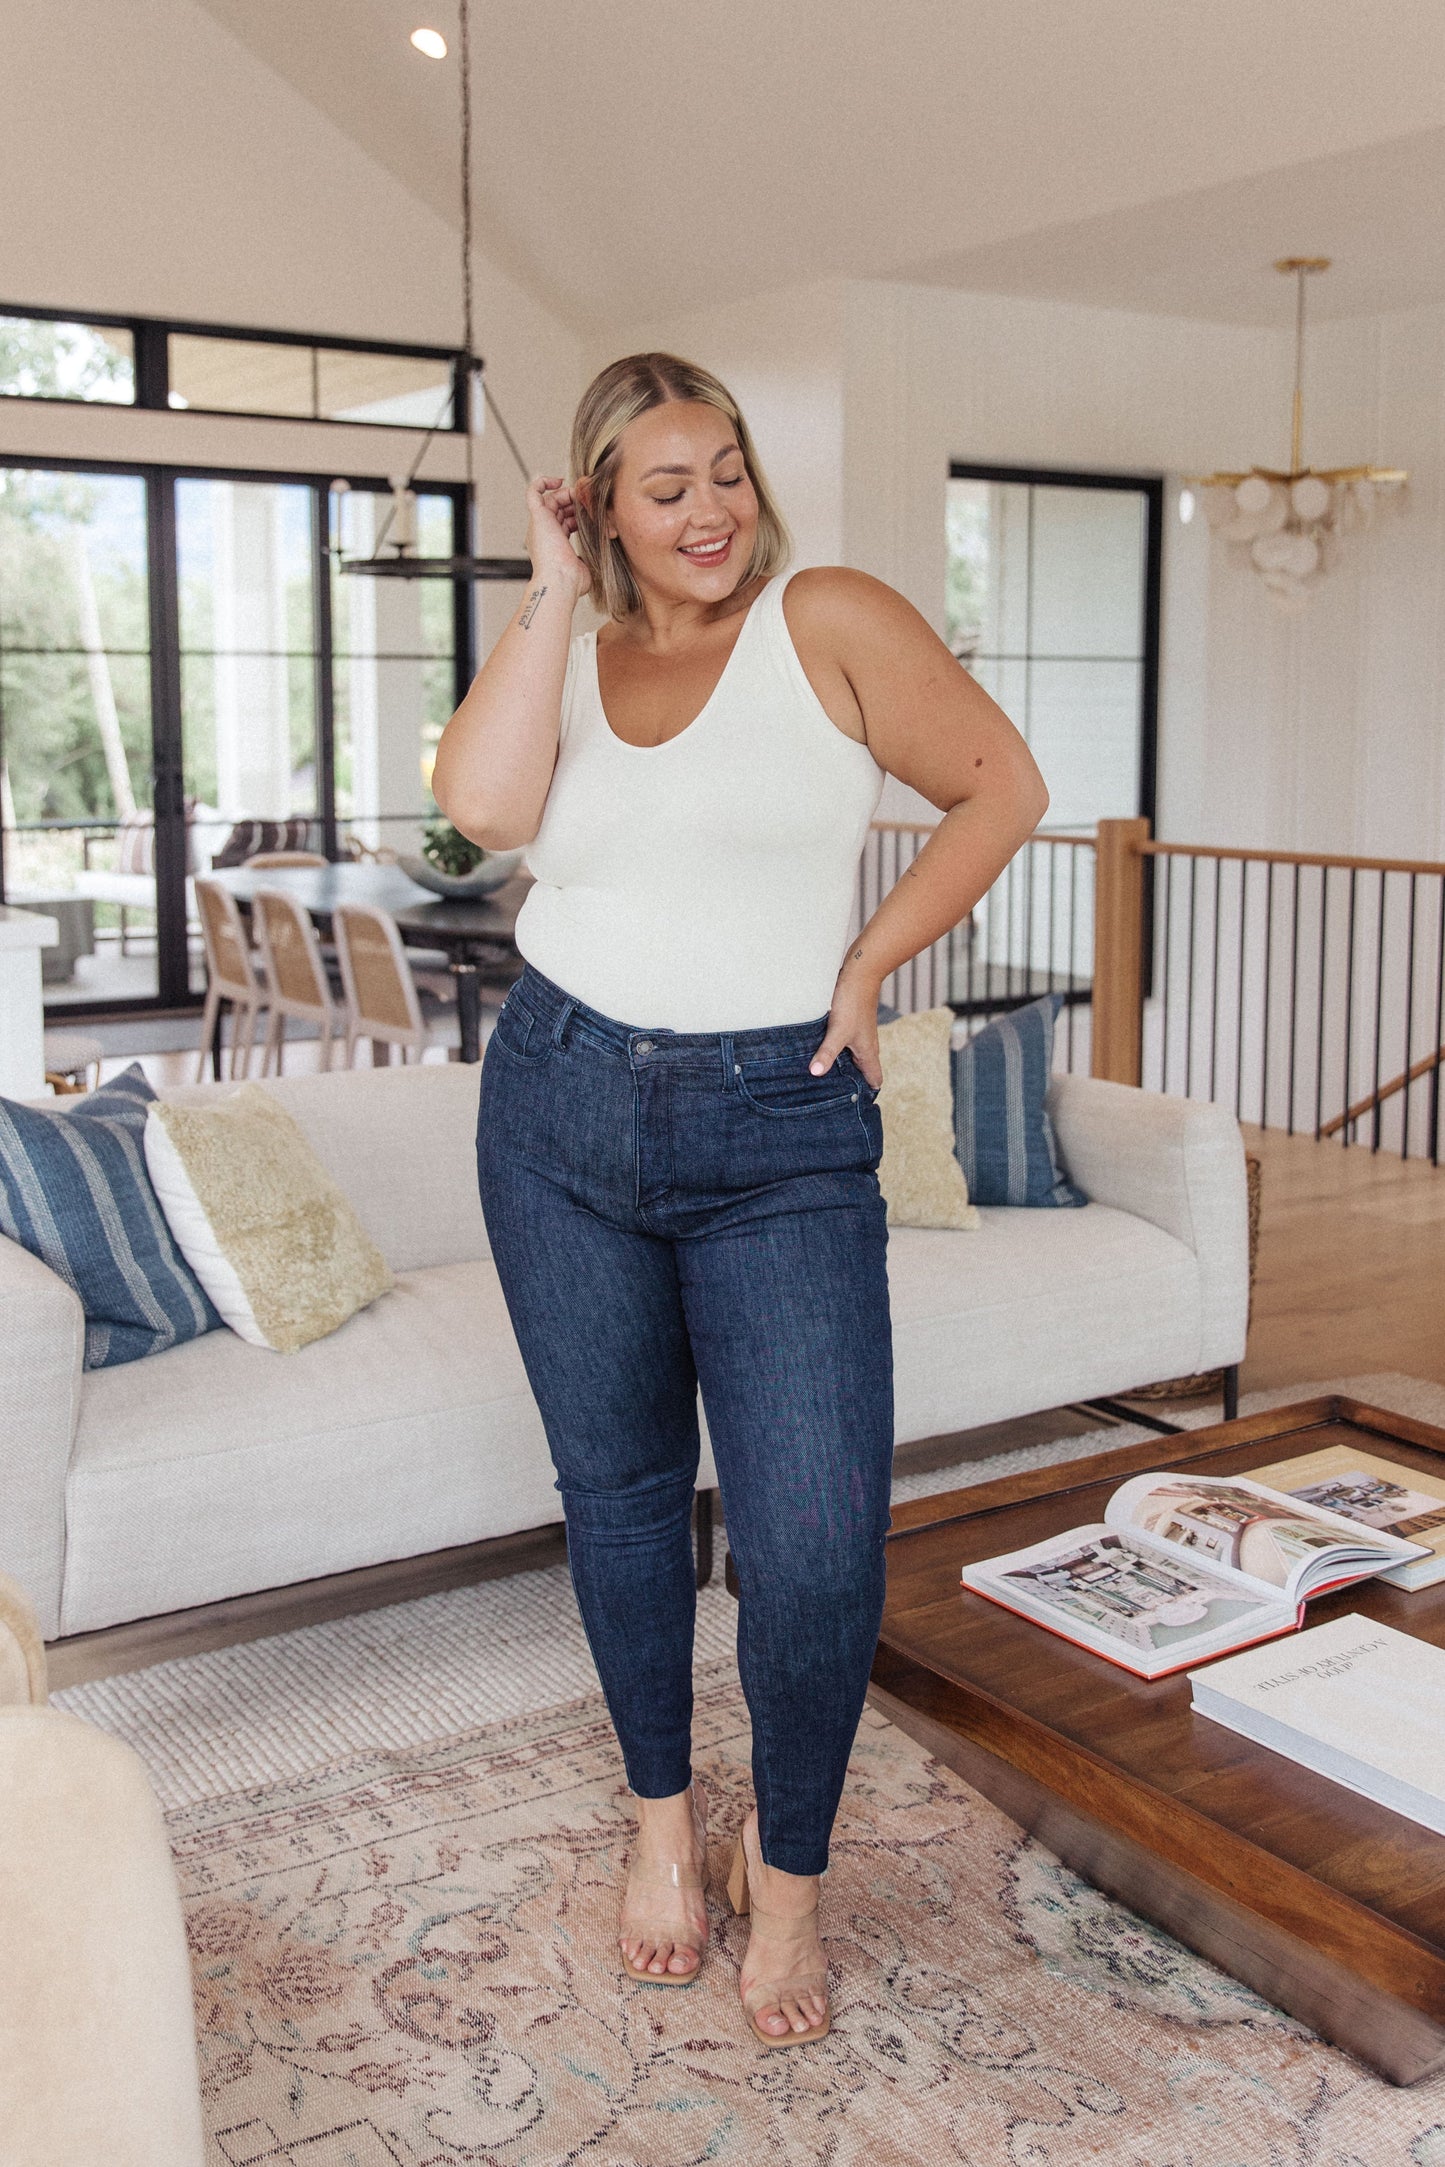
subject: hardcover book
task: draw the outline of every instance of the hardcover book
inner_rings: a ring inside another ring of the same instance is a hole
[[[1418,1589],[1445,1579],[1445,1480],[1344,1446],[1333,1446],[1254,1471],[1253,1479],[1305,1502],[1424,1546],[1429,1555],[1390,1568],[1381,1576],[1406,1589]]]
[[[1445,1835],[1445,1650],[1354,1613],[1308,1629],[1286,1650],[1263,1648],[1220,1662],[1190,1680],[1195,1711],[1431,1829]]]
[[[1152,1679],[1300,1628],[1308,1598],[1425,1556],[1423,1545],[1368,1526],[1241,1476],[1223,1477],[1161,1472],[1136,1476],[1112,1493],[1101,1524],[1081,1527],[1029,1547],[963,1568],[963,1586],[1140,1675]]]

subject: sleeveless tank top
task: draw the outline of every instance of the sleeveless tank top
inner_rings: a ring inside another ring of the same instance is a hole
[[[517,917],[516,942],[523,957],[578,1000],[623,1023],[688,1032],[720,1032],[808,1021],[827,1013],[847,942],[859,859],[884,778],[870,751],[837,729],[811,687],[785,623],[781,574],[751,604],[717,685],[692,724],[659,747],[636,747],[615,736],[605,716],[598,686],[595,632],[572,641],[563,696],[559,753],[542,820],[524,860],[535,880]]]

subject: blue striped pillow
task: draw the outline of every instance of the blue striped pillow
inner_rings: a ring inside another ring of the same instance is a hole
[[[149,1180],[142,1142],[148,1106],[156,1097],[137,1064],[120,1076],[61,1113],[0,1098],[0,1231],[41,1259],[79,1295],[86,1317],[84,1366],[88,1369],[125,1364],[216,1329],[222,1321],[179,1250]]]
[[[971,1202],[981,1205],[1067,1207],[1084,1205],[1088,1200],[1062,1171],[1044,1098],[1051,1078],[1054,1024],[1064,997],[1056,992],[995,1020],[952,1054],[956,1154],[965,1173]]]

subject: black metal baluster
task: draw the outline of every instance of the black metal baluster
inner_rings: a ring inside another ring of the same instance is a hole
[[[1220,905],[1221,897],[1222,859],[1215,856],[1212,935],[1212,975],[1209,1086],[1208,1096],[1211,1102],[1215,1099],[1219,1021]]]
[[[1265,928],[1265,946],[1263,972],[1263,1014],[1262,1027],[1260,1127],[1268,1128],[1269,1046],[1272,981],[1273,889],[1274,861],[1269,859],[1266,863]]]
[[[1185,1066],[1186,1070],[1184,1096],[1192,1097],[1193,1047],[1195,994],[1197,857],[1189,856],[1189,889],[1187,969]]]
[[[1172,969],[1172,941],[1171,937],[1173,856],[1165,856],[1162,861],[1164,893],[1162,914],[1161,1035],[1160,1090],[1167,1093],[1169,1064],[1169,994]]]
[[[1410,1115],[1413,1085],[1410,1079],[1412,1055],[1418,876],[1412,872],[1409,877],[1409,891],[1407,925],[1407,970],[1405,1012],[1405,1036],[1403,1070],[1405,1081],[1402,1086],[1402,1132],[1401,1157],[1408,1160]]]
[[[1377,967],[1375,997],[1375,1019],[1372,1082],[1372,1154],[1379,1153],[1381,1130],[1380,1075],[1386,914],[1388,873],[1381,868],[1379,879],[1377,946]]]
[[[1326,969],[1328,924],[1328,884],[1330,868],[1324,865],[1321,869],[1318,1010],[1317,1020],[1315,1138],[1319,1140],[1322,1123],[1323,1091],[1323,1063],[1325,1024]]]
[[[1238,953],[1238,971],[1236,1013],[1236,1077],[1235,1110],[1237,1120],[1241,1119],[1244,1054],[1244,1022],[1248,885],[1249,860],[1240,857],[1240,923]]]
[[[1349,873],[1346,968],[1345,973],[1345,991],[1343,1103],[1347,1115],[1350,1102],[1350,1082],[1352,1063],[1352,1041],[1354,1002],[1355,931],[1357,907],[1357,868],[1351,865]],[[1347,1118],[1341,1136],[1345,1144],[1352,1142],[1354,1125]]]
[[[1074,1072],[1074,1019],[1076,1003],[1073,997],[1076,966],[1076,880],[1079,850],[1084,846],[1072,843],[1068,846],[1069,854],[1069,949],[1066,982],[1068,989],[1067,1012],[1067,1064],[1069,1074]]]
[[[1440,881],[1440,896],[1437,943],[1436,987],[1437,993],[1430,1099],[1431,1164],[1439,1165],[1441,1071],[1440,1051],[1445,1042],[1441,1029],[1445,1026],[1445,876]]]
[[[1295,1130],[1298,994],[1300,866],[1297,862],[1293,867],[1292,892],[1290,1024],[1288,1074],[1287,1134],[1293,1135]]]

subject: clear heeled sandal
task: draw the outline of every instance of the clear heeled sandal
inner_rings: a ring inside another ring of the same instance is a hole
[[[776,2035],[763,2030],[757,2022],[758,2013],[767,2008],[780,2008],[782,2001],[812,1994],[827,2000],[828,1982],[826,1969],[815,1962],[805,1969],[799,1968],[754,1984],[742,1993],[742,2007],[753,2034],[764,2047],[777,2048],[812,2044],[826,2037],[831,2027],[831,2010],[826,2010],[821,2020],[804,2031],[789,2030]],[[727,1887],[728,1896],[734,1913],[767,1919],[770,1935],[789,1925],[810,1929],[817,1915],[817,1904],[804,1914],[785,1914],[758,1906],[752,1899],[752,1881],[759,1877],[746,1849],[746,1823],[737,1835]]]
[[[650,1892],[704,1891],[707,1799],[693,1783],[692,1811],[698,1858],[703,1862],[702,1868],[679,1861],[630,1865],[622,1913],[628,1938],[672,1943],[673,1953],[683,1953],[694,1944],[678,1935],[675,1928],[649,1923],[645,1909],[628,1918],[628,1904],[641,1898],[644,1904]],[[656,1971],[633,1963],[624,1951],[620,1952],[623,1970],[632,1979],[651,1986],[681,1987],[693,1984],[700,1974],[707,1938],[705,1921],[696,1945],[697,1961],[688,1972]]]

